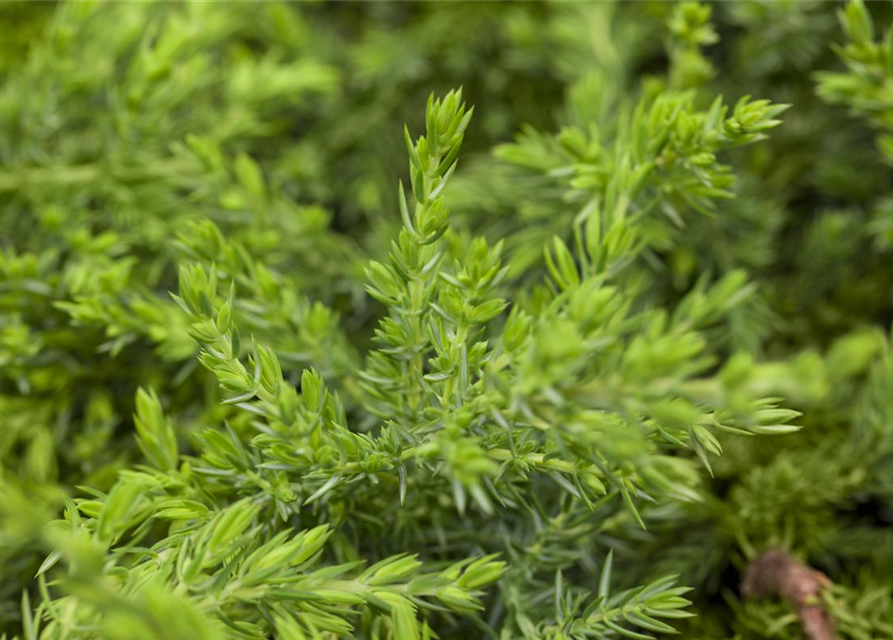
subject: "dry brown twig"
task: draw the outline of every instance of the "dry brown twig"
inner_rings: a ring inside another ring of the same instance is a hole
[[[799,562],[782,549],[774,549],[764,553],[748,564],[741,585],[742,594],[749,598],[761,598],[772,595],[780,595],[795,609],[803,627],[804,637],[808,640],[839,640],[833,620],[822,604],[821,594],[824,589],[831,585],[830,579],[822,573]]]

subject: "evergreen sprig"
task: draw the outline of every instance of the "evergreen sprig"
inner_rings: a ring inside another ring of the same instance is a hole
[[[1,6],[0,108],[0,637],[32,640],[236,638],[411,640],[470,637],[535,640],[681,637],[796,640],[805,634],[800,605],[777,587],[757,602],[737,585],[771,548],[821,579],[814,602],[844,640],[886,638],[891,628],[893,374],[889,88],[893,13],[882,4],[772,3],[420,3],[339,5],[113,4],[64,2],[52,7]]]

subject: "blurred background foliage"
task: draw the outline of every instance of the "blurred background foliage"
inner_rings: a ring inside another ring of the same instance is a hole
[[[780,603],[740,603],[737,574],[751,555],[773,544],[790,549],[834,579],[833,609],[845,638],[888,638],[893,620],[890,568],[893,564],[893,361],[889,334],[893,313],[893,143],[893,81],[888,26],[893,10],[886,2],[838,19],[839,3],[806,1],[721,3],[700,6],[665,3],[1,3],[0,8],[0,459],[3,476],[35,497],[82,485],[104,489],[140,456],[132,438],[135,390],[140,386],[164,387],[166,409],[186,431],[222,415],[215,381],[196,364],[197,347],[185,331],[189,320],[170,298],[182,260],[262,262],[269,277],[249,292],[245,326],[279,354],[286,377],[295,382],[309,361],[335,386],[359,365],[381,307],[363,295],[365,263],[386,254],[399,220],[394,182],[406,169],[403,122],[420,131],[426,97],[459,85],[477,110],[448,198],[459,243],[475,232],[505,243],[510,285],[536,310],[545,247],[556,233],[570,243],[579,186],[612,171],[611,144],[624,137],[624,117],[642,96],[689,88],[694,105],[705,110],[719,93],[732,105],[745,94],[792,105],[768,140],[722,157],[738,178],[713,206],[669,178],[661,186],[667,213],[649,229],[646,257],[626,282],[662,304],[675,304],[703,278],[744,268],[757,286],[757,296],[715,331],[718,352],[738,351],[741,370],[804,411],[804,431],[784,439],[724,439],[725,456],[715,463],[707,500],[696,506],[654,507],[646,533],[632,527],[600,541],[616,550],[615,573],[626,584],[675,572],[694,588],[697,617],[684,632],[690,638],[798,638],[797,623]],[[43,558],[11,529],[0,532],[0,629],[19,629],[21,593]],[[228,248],[202,221],[209,218],[239,250]],[[574,547],[558,530],[546,550]],[[345,335],[318,343],[337,324]]]

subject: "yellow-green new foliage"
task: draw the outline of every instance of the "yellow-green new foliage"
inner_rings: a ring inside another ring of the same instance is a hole
[[[0,27],[38,34],[0,47],[0,591],[0,634],[23,639],[558,639],[683,637],[743,640],[800,638],[797,618],[783,601],[741,602],[736,582],[750,559],[779,546],[830,576],[824,603],[846,640],[886,638],[893,628],[889,567],[893,560],[893,369],[888,148],[891,32],[886,7],[813,3],[370,3],[366,4],[66,3],[48,9],[1,8]]]

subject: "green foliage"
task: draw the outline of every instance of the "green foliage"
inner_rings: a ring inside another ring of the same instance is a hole
[[[236,638],[414,640],[460,637],[550,639],[686,637],[743,640],[800,638],[797,616],[782,601],[739,602],[736,581],[745,564],[766,548],[782,546],[832,577],[824,602],[846,640],[885,638],[892,630],[893,376],[890,161],[893,156],[893,32],[887,7],[812,3],[377,3],[350,5],[70,2],[38,9],[2,7],[0,27],[32,36],[0,45],[0,546],[0,633],[27,640]]]

